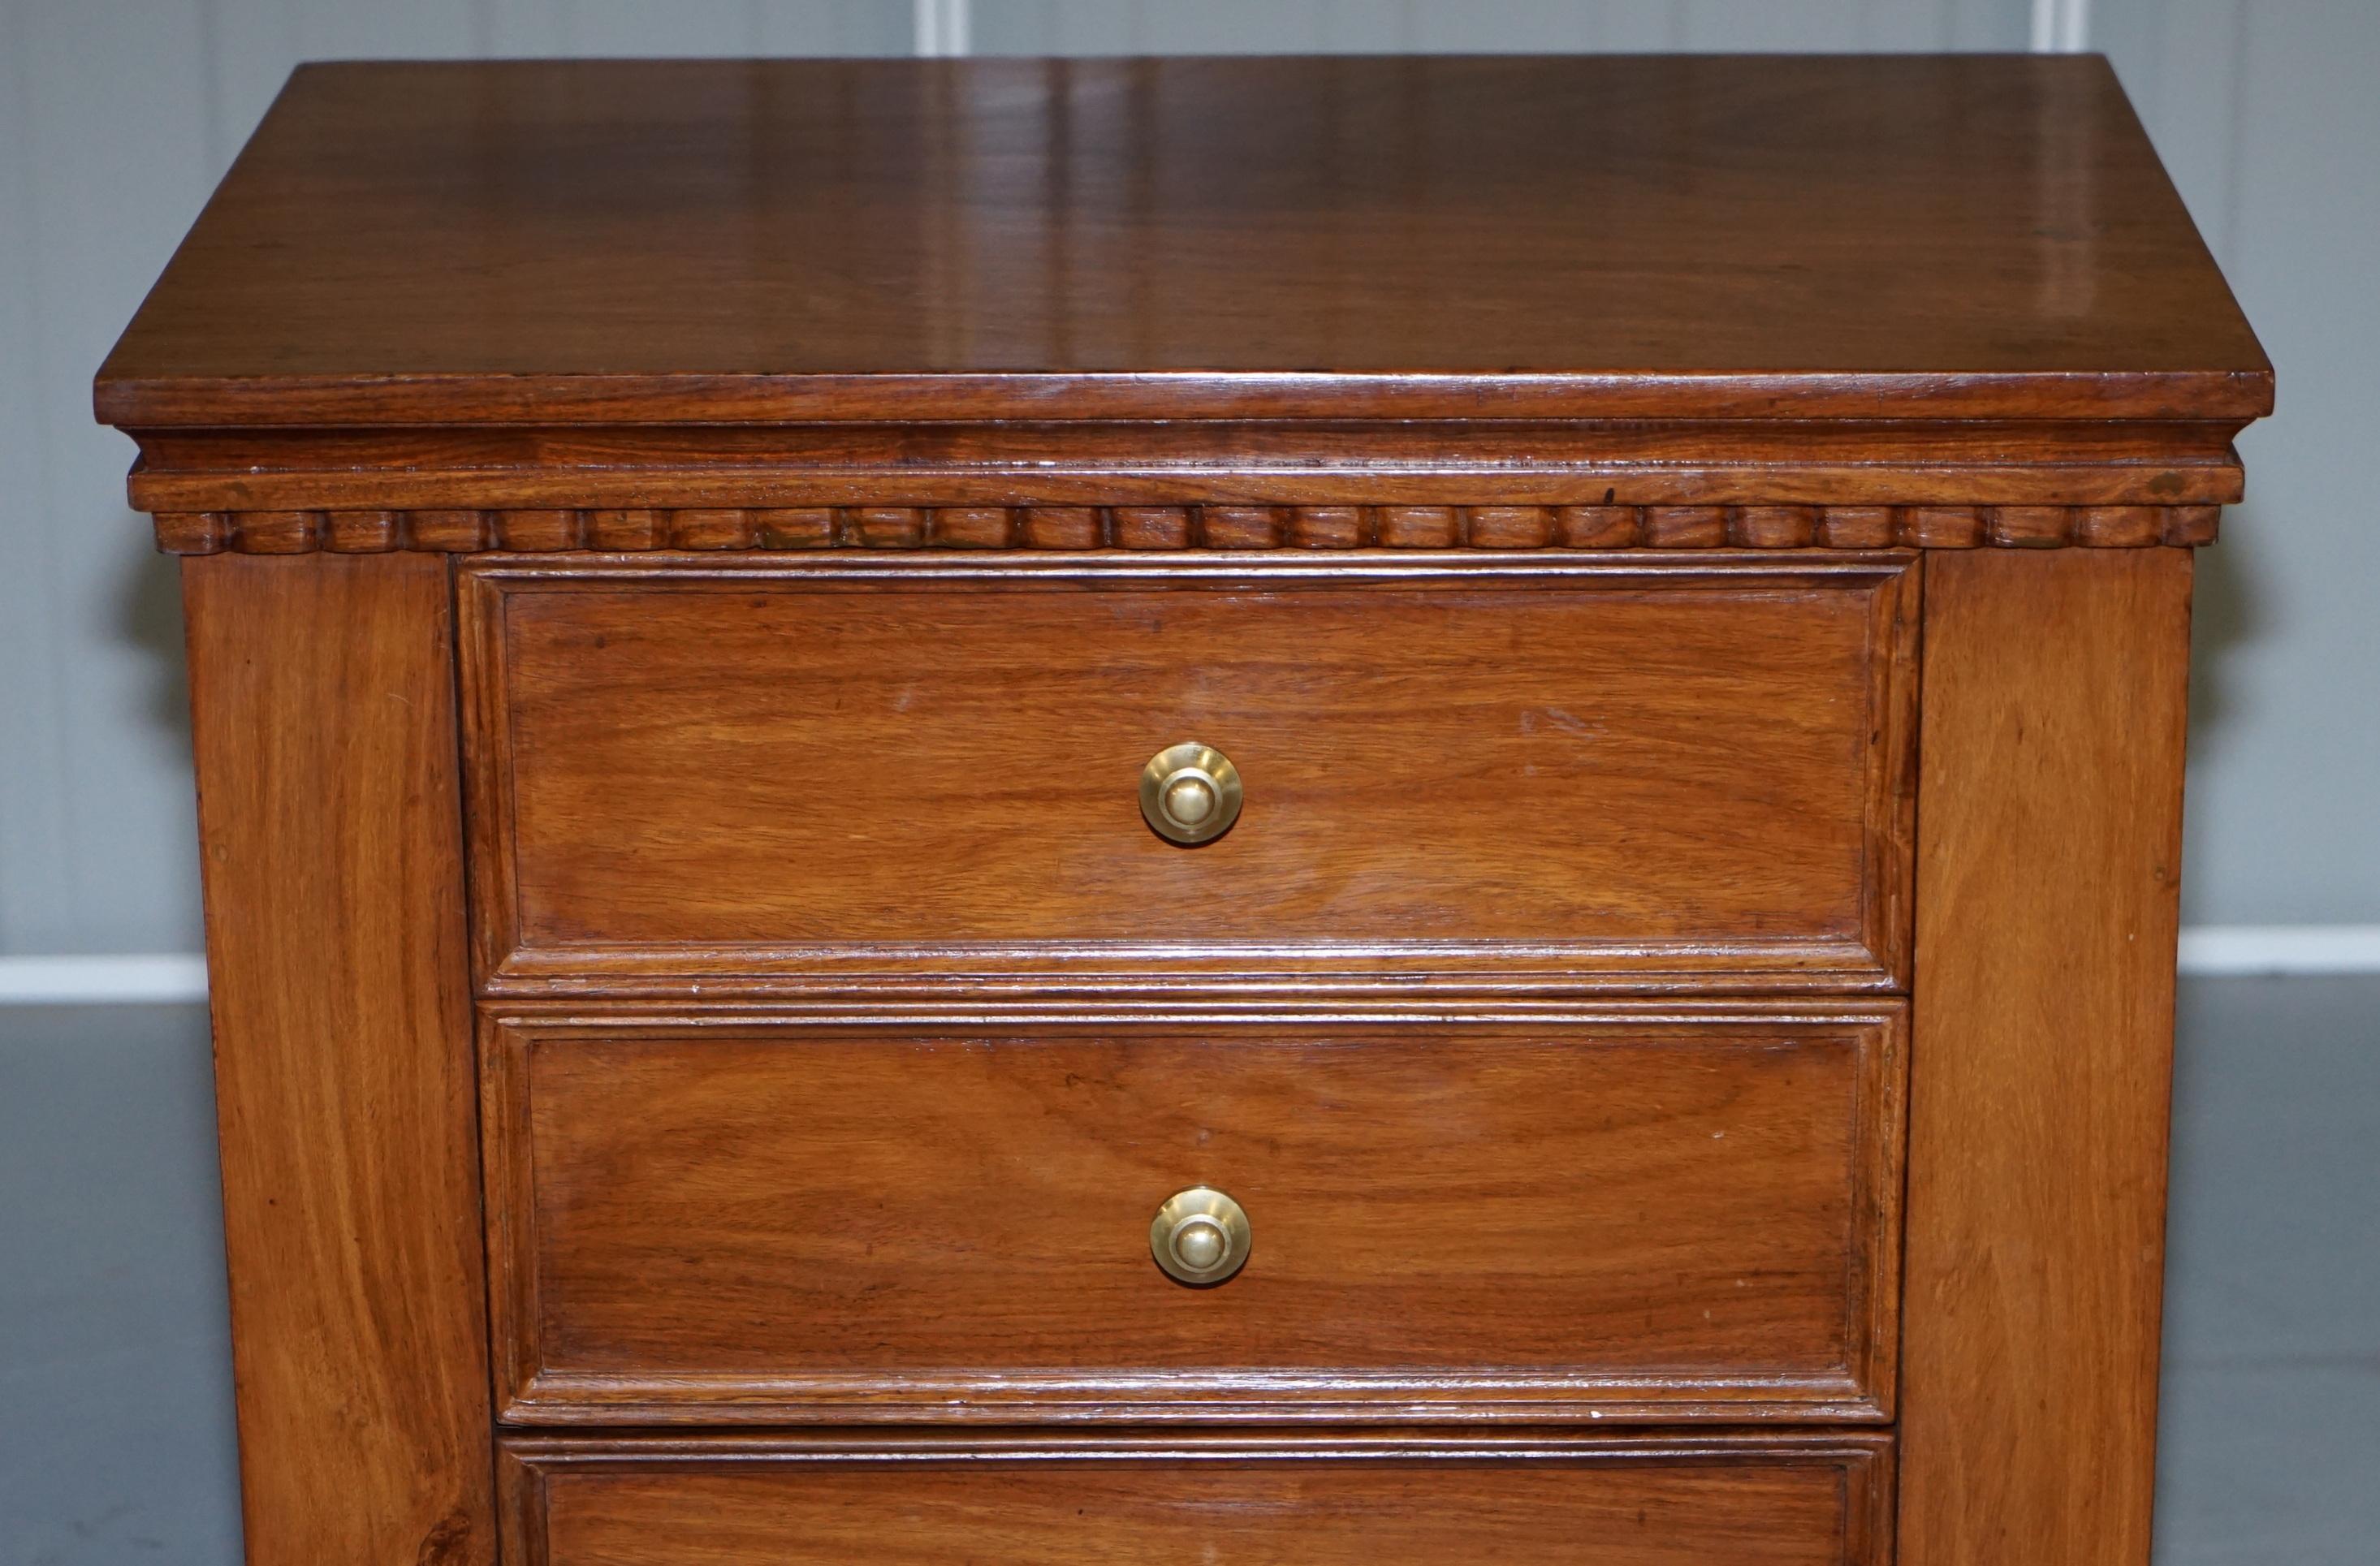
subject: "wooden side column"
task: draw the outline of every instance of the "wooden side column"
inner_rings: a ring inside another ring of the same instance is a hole
[[[290,558],[223,553],[183,564],[205,870],[205,902],[248,1552],[252,1566],[480,1566],[494,1560],[492,1458],[461,856],[450,599],[443,556],[407,553]]]
[[[2143,1566],[2149,1555],[2170,1071],[2191,557],[2180,548],[1938,552],[1927,559],[1901,1419],[1900,1566]]]

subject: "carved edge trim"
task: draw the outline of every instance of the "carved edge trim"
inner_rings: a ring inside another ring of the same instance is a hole
[[[2197,546],[2216,540],[2219,505],[1992,506],[1777,504],[1713,506],[1498,505],[850,506],[608,510],[534,509],[168,512],[154,516],[158,549],[170,554],[430,552],[446,553],[943,548],[1148,551],[1393,548],[1415,549],[1925,549]]]

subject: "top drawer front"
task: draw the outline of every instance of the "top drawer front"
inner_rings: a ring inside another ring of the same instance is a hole
[[[492,562],[464,575],[476,887],[483,973],[494,977],[1025,974],[1045,979],[1465,974],[1639,983],[1649,974],[1881,989],[1900,976],[1913,580],[1903,559],[1708,559],[1687,566],[1565,558],[1287,563],[1245,557],[1158,564],[1075,557],[1036,562]],[[1156,751],[1189,739],[1226,752],[1245,781],[1245,808],[1229,833],[1196,848],[1167,843],[1143,822],[1136,783]]]

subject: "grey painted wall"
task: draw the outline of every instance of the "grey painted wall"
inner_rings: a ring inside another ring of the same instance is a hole
[[[1030,54],[1383,52],[2022,49],[2029,30],[2030,0],[974,0],[974,44],[978,52]]]
[[[130,443],[91,423],[88,385],[93,370],[292,67],[308,57],[907,53],[912,37],[910,0],[0,0],[0,953],[197,951],[200,941],[196,856],[175,570],[151,552],[123,495]]]
[[[0,0],[0,953],[195,950],[196,872],[173,574],[122,499],[130,443],[89,420],[88,377],[290,66],[310,56],[905,52],[912,40],[910,0]],[[2380,407],[2380,311],[2363,281],[2380,235],[2380,184],[2367,165],[2380,140],[2380,101],[2362,81],[2380,53],[2380,6],[2306,0],[2097,0],[2094,40],[2108,49],[2282,370],[2282,414],[2246,439],[2252,498],[2229,521],[2229,545],[2205,555],[2187,890],[2194,922],[2380,922],[2380,818],[2363,801],[2380,763],[2380,620],[2366,604],[2380,562],[2380,533],[2359,514],[2362,428]],[[2022,47],[2032,9],[2027,0],[976,0],[973,41],[980,51]]]
[[[2224,546],[2202,553],[2185,875],[2186,913],[2200,920],[2231,923],[2380,921],[2380,815],[2371,805],[2380,772],[2380,538],[2365,467],[2380,419],[2380,295],[2372,283],[2380,245],[2380,98],[2370,88],[2380,55],[2380,6],[2366,0],[2096,0],[2094,41],[2108,53],[2278,370],[2277,413],[2242,436],[2250,498],[2226,516]]]

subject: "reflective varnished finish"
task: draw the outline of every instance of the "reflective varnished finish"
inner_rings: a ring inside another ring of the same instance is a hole
[[[186,570],[249,1560],[261,1566],[953,1560],[1553,1560],[1604,1566],[2143,1566],[2147,1548],[2190,559],[2242,484],[2231,438],[2271,406],[2272,371],[2100,61],[1736,58],[432,64],[310,67],[295,78],[99,375],[98,411],[140,444],[130,492]],[[1215,795],[1137,790],[1153,754],[1192,741],[1245,771],[1239,819]]]
[[[1577,985],[1896,988],[1905,970],[1917,584],[1908,555],[1837,553],[1787,561],[1706,552],[1673,564],[1560,555],[1352,560],[1326,570],[1279,556],[953,558],[875,566],[776,557],[473,562],[461,579],[479,941],[492,988],[706,974],[711,989],[1021,973],[1148,987],[1294,975],[1559,976]],[[1133,792],[1151,738],[1188,734],[1211,742],[1253,781],[1245,819],[1190,852],[1150,831]]]
[[[1898,1002],[1546,1010],[1529,1022],[1421,1023],[1388,1005],[1367,1025],[1305,1016],[926,1027],[795,1011],[610,1013],[598,1022],[521,1014],[484,1029],[490,1225],[504,1408],[522,1423],[1073,1422],[1088,1417],[1393,1424],[1488,1413],[1585,1423],[1881,1423],[1892,1406],[1905,1051]],[[1255,1230],[1246,1264],[1220,1289],[1181,1290],[1151,1261],[1152,1211],[1190,1184],[1231,1194]]]
[[[933,1443],[879,1439],[516,1437],[501,1452],[510,1559],[639,1562],[641,1566],[814,1566],[860,1560],[920,1566],[982,1559],[1084,1566],[1190,1559],[1281,1566],[1438,1566],[1446,1561],[1513,1559],[1566,1566],[1831,1566],[1882,1560],[1888,1546],[1892,1460],[1885,1440],[1847,1433],[1763,1439],[1446,1434],[1426,1437],[988,1437]]]
[[[1041,61],[348,66],[300,73],[106,367],[102,415],[125,426],[886,418],[1993,416],[2244,419],[2265,409],[2270,372],[2103,63],[1954,56],[1891,62],[1755,57]]]

